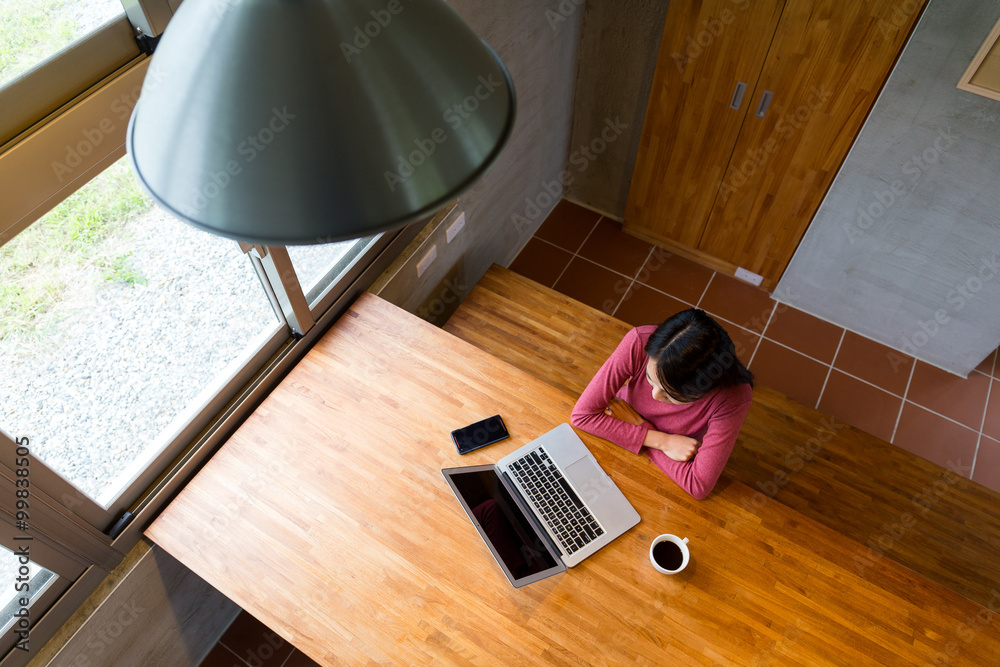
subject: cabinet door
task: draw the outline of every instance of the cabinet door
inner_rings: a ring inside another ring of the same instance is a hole
[[[671,0],[668,11],[626,209],[625,231],[658,240],[671,239],[693,247],[698,244],[729,161],[785,0]],[[730,108],[738,81],[747,85],[739,109]]]
[[[765,284],[774,284],[784,270],[861,127],[925,3],[900,4],[897,0],[870,0],[862,3],[839,0],[787,0],[762,72],[705,231],[697,247],[705,253],[765,276]],[[754,114],[766,90],[774,94],[763,119]],[[913,9],[908,14],[901,7]]]

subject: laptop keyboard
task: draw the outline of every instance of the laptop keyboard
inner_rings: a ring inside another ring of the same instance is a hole
[[[510,464],[508,468],[521,485],[560,542],[567,553],[572,554],[605,533],[601,527],[549,458],[543,447],[539,447]]]

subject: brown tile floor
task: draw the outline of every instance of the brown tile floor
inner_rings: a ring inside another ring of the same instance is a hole
[[[714,316],[730,332],[741,358],[757,376],[759,382],[939,464],[955,461],[972,468],[971,479],[1000,492],[1000,369],[995,352],[964,380],[868,339],[771,299],[766,292],[623,234],[618,223],[565,200],[557,206],[510,266],[512,270],[633,324],[655,324],[681,309],[697,306]]]
[[[296,649],[244,610],[233,622],[213,649],[200,664],[200,667],[317,667],[317,663]]]

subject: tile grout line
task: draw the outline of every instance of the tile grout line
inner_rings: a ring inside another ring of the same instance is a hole
[[[914,359],[904,392],[901,404],[893,430],[892,435],[889,442],[893,444],[896,436],[903,411],[907,402],[907,397],[917,363],[917,359]],[[920,406],[914,402],[910,401],[913,404],[934,414],[938,414],[935,412],[930,410],[923,406]],[[955,421],[942,415],[938,415],[950,421]]]
[[[593,232],[604,217],[603,215],[600,215],[587,235],[573,254],[570,260],[550,287],[554,289],[555,284],[557,284],[564,274],[573,260],[579,256],[579,252],[589,239]]]
[[[751,365],[762,342],[765,338],[766,332],[772,320],[777,307],[777,302],[775,301],[769,314],[768,319],[757,340],[756,344],[748,362],[746,363],[747,369]]]
[[[630,282],[610,315],[614,318],[618,310],[634,285],[637,281],[637,278],[639,274],[648,262],[654,251],[657,246],[651,246],[647,256],[639,266],[636,272],[636,276],[632,278]]]
[[[834,362],[825,362],[817,358],[811,356],[784,343],[768,338],[769,342],[793,352],[822,366],[832,366]],[[901,397],[871,382],[852,375],[838,368],[837,370],[845,375],[886,393],[897,398]],[[839,344],[838,349],[839,352]]]
[[[945,415],[935,411],[927,407],[908,399],[904,399],[904,404],[907,403],[938,417],[950,422],[974,433],[982,433],[974,428]]]
[[[990,404],[991,393],[997,371],[1000,366],[1000,348],[994,352],[994,359],[990,374],[990,378],[988,386],[986,406],[977,444],[976,450],[973,461],[972,468],[970,472],[970,480],[974,473],[976,464],[978,459],[978,455],[983,439],[987,437],[984,432],[985,426],[985,418],[988,413]]]
[[[664,291],[649,284],[641,281],[636,278],[635,282],[646,288],[666,296],[692,308],[697,307],[693,304],[679,297]]]
[[[298,649],[297,649],[293,646],[292,645],[292,650],[285,659],[279,667],[283,667],[290,661],[292,657]]]
[[[700,305],[704,298],[704,297],[713,281],[715,276],[717,272],[713,271],[712,275],[710,277],[697,302],[694,307],[696,308],[700,308]]]
[[[831,368],[852,379],[876,389],[894,398],[900,398],[903,403],[907,402],[931,414],[976,433],[976,429],[918,403],[911,400],[904,399],[903,397],[860,377],[855,376],[839,368],[835,368],[830,364]],[[772,339],[767,339],[771,343],[796,353],[803,357],[821,365],[828,365],[827,363],[808,355],[785,344],[779,342]],[[913,372],[911,367],[911,378]],[[723,321],[730,322],[723,319]]]
[[[563,251],[569,253],[569,251],[555,243],[539,237],[532,237],[532,240],[536,240],[551,246],[555,248]]]
[[[987,391],[985,405],[983,411],[983,415],[980,423],[979,432],[979,436],[977,440],[976,447],[973,458],[972,467],[970,471],[970,480],[974,474],[976,464],[978,459],[978,455],[984,433],[986,417],[989,409],[993,382],[992,377],[987,384]],[[994,369],[996,364],[994,359]]]
[[[234,650],[220,640],[216,644],[221,646],[225,649],[231,653],[240,665],[247,665],[246,661]]]
[[[814,409],[818,409],[832,373],[838,355],[845,337],[846,337],[846,329],[842,329],[842,334],[834,354],[829,364],[827,373],[816,402]]]
[[[979,449],[981,445],[983,437],[984,437],[982,432],[980,432],[977,438],[976,447],[973,455],[973,459],[970,470],[969,475],[969,479],[971,480],[975,472],[975,467],[977,462]]]

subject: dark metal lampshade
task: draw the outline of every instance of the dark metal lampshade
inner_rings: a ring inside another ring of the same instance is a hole
[[[515,103],[510,75],[498,57],[442,0],[184,0],[165,31],[153,57],[127,133],[127,148],[135,175],[154,198],[177,217],[211,233],[244,241],[275,245],[321,243],[362,237],[427,217],[474,182],[498,155],[513,126]]]

